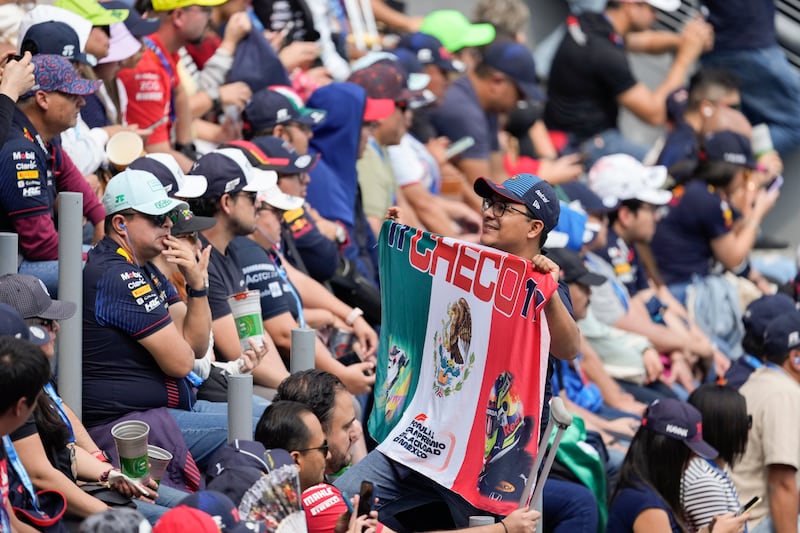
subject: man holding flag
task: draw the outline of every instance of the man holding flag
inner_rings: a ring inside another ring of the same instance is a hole
[[[567,306],[569,290],[558,285],[559,266],[541,254],[541,245],[558,221],[561,206],[552,186],[534,175],[520,173],[498,185],[482,177],[475,181],[475,192],[483,198],[482,248],[390,222],[384,223],[381,235],[381,273],[384,310],[384,324],[375,392],[375,407],[369,425],[371,434],[382,444],[334,483],[346,494],[357,494],[361,480],[374,482],[381,521],[402,532],[408,529],[395,515],[437,502],[445,504],[456,527],[467,527],[469,516],[485,514],[508,515],[518,506],[541,435],[539,420],[547,421],[548,352],[560,359],[573,359],[579,351],[579,332]],[[526,513],[532,525],[538,514]]]

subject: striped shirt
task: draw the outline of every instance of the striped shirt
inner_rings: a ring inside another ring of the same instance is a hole
[[[739,512],[741,508],[737,492],[727,473],[703,459],[698,457],[693,457],[683,475],[681,490],[681,502],[690,531],[694,532],[709,524],[714,516],[730,512]]]

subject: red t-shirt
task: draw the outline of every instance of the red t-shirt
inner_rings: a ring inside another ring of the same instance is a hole
[[[179,84],[177,67],[178,55],[167,52],[155,33],[147,37],[160,52],[160,55],[146,45],[142,57],[134,69],[121,69],[118,75],[127,95],[127,106],[123,113],[126,124],[135,124],[142,128],[146,128],[165,117],[170,117],[172,102],[172,92]],[[155,144],[169,141],[169,134],[172,123],[170,119],[155,128],[151,136],[146,140],[146,144]]]

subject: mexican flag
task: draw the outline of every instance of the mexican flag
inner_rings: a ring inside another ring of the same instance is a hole
[[[461,495],[474,506],[498,514],[507,514],[517,507],[536,453],[550,340],[543,307],[558,286],[551,276],[534,271],[530,262],[498,250],[443,237],[387,220],[380,233],[380,268],[383,312],[375,391],[375,407],[369,421],[369,431],[380,443],[378,450]]]

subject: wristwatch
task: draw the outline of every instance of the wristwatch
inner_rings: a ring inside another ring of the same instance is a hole
[[[186,287],[187,296],[193,298],[200,298],[208,296],[208,286],[206,286],[200,290],[196,290],[192,288],[187,284]]]
[[[344,244],[347,240],[347,234],[345,229],[341,224],[336,224],[335,239],[338,244]]]

